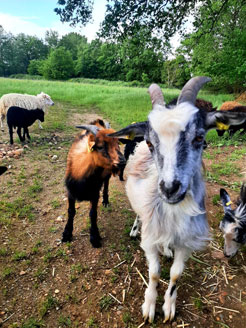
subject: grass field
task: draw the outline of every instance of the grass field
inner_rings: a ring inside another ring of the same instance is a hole
[[[50,95],[54,101],[66,102],[74,106],[83,106],[88,109],[92,108],[98,110],[117,127],[122,127],[133,122],[146,120],[148,114],[151,108],[150,98],[147,92],[147,88],[130,87],[120,86],[113,86],[112,82],[108,85],[96,85],[83,83],[65,82],[37,81],[8,79],[6,78],[0,78],[0,96],[7,93],[19,93],[36,94],[42,91]],[[216,95],[202,91],[198,95],[212,102],[215,107],[219,107],[224,101],[231,100],[234,96],[223,94]],[[179,95],[179,89],[163,89],[166,104]]]
[[[67,218],[66,193],[64,185],[67,152],[77,131],[74,126],[78,123],[87,122],[99,115],[109,120],[116,129],[134,121],[145,120],[151,107],[150,100],[145,88],[63,82],[31,81],[0,79],[0,88],[1,94],[13,92],[36,94],[42,91],[48,93],[55,102],[55,106],[50,108],[43,124],[44,130],[39,130],[36,122],[30,129],[31,140],[30,144],[21,145],[16,137],[14,146],[23,147],[23,152],[19,158],[7,157],[11,148],[8,144],[9,137],[6,129],[4,133],[0,132],[0,152],[5,154],[0,165],[6,164],[10,169],[0,178],[0,326],[4,328],[69,328],[135,328],[142,327],[141,305],[144,297],[145,285],[138,271],[147,279],[148,275],[146,262],[138,237],[135,241],[129,237],[129,232],[135,216],[125,194],[124,185],[117,177],[111,179],[109,195],[110,207],[106,209],[100,205],[98,222],[104,245],[101,249],[92,249],[88,235],[89,223],[88,218],[89,204],[85,202],[78,204],[74,227],[74,238],[72,242],[64,244],[59,243]],[[188,261],[186,269],[179,283],[177,303],[177,313],[174,323],[163,324],[163,314],[161,308],[169,277],[170,262],[163,257],[162,263],[161,282],[158,287],[157,311],[154,324],[144,324],[145,328],[172,327],[219,328],[241,328],[246,319],[246,268],[245,247],[230,261],[216,257],[223,247],[223,237],[218,227],[223,214],[219,199],[219,189],[224,186],[230,194],[235,205],[241,183],[245,176],[246,142],[236,136],[232,139],[227,137],[220,139],[210,131],[208,148],[203,152],[206,171],[207,196],[206,205],[213,240],[204,252],[194,254]],[[204,92],[201,96],[217,105],[233,97],[226,95],[214,95]],[[179,90],[163,90],[167,102],[179,94]]]

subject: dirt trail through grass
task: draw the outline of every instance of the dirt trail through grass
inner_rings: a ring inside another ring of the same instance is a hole
[[[38,130],[37,123],[30,130],[32,142],[26,145],[18,158],[8,157],[7,151],[2,162],[11,167],[0,179],[1,184],[0,193],[0,326],[29,328],[34,327],[96,327],[105,328],[138,327],[142,324],[141,308],[146,287],[137,270],[147,279],[148,275],[146,263],[139,239],[130,239],[129,232],[135,216],[125,195],[124,183],[113,177],[110,183],[110,207],[105,209],[100,204],[98,221],[103,240],[103,247],[99,249],[92,249],[89,239],[88,203],[78,203],[75,221],[74,238],[71,243],[60,244],[61,235],[65,225],[67,208],[64,181],[67,152],[77,131],[73,125],[88,122],[99,116],[96,112],[88,112],[82,108],[72,108],[66,104],[58,104],[54,109],[50,109],[42,131]],[[241,328],[245,326],[246,318],[246,273],[245,248],[231,260],[220,259],[223,239],[218,227],[223,212],[218,200],[220,186],[228,187],[235,202],[245,168],[245,145],[236,147],[208,147],[204,155],[207,172],[207,207],[211,230],[214,239],[203,253],[193,254],[179,283],[177,306],[177,314],[173,323],[164,325],[167,327],[220,327]],[[146,324],[145,327],[164,327],[162,311],[163,296],[167,287],[171,262],[163,257],[162,261],[161,281],[158,287],[157,311],[154,325]],[[8,147],[8,136],[6,132],[1,135],[0,152],[4,152]]]

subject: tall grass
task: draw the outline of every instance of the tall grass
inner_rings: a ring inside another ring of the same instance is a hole
[[[151,108],[151,103],[150,98],[147,92],[147,88],[135,88],[110,84],[106,85],[83,83],[34,80],[24,80],[0,78],[0,96],[4,94],[14,92],[19,93],[36,94],[42,91],[49,94],[54,101],[67,102],[74,106],[78,106],[78,111],[81,106],[89,110],[99,110],[103,116],[111,121],[117,128],[122,127],[133,122],[146,120],[148,114]],[[199,96],[212,102],[214,106],[218,106],[225,101],[231,100],[234,96],[223,94],[215,95],[202,90]],[[180,90],[176,89],[163,89],[165,101],[168,102],[179,95]]]

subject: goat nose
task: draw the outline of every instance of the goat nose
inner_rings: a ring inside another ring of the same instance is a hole
[[[162,192],[168,199],[170,198],[177,193],[181,185],[180,181],[176,180],[173,181],[170,185],[166,185],[164,181],[162,180],[159,185]]]

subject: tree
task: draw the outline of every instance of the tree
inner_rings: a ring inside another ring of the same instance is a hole
[[[87,42],[87,38],[86,37],[74,32],[70,32],[72,33],[67,34],[61,38],[58,44],[59,48],[61,46],[70,51],[72,55],[73,60],[77,60],[77,56],[78,48],[81,43],[85,43]]]
[[[237,92],[245,88],[246,74],[246,50],[245,46],[246,40],[246,28],[245,24],[246,18],[246,7],[242,5],[242,1],[230,0],[226,3],[229,11],[222,14],[219,21],[214,24],[213,29],[214,33],[203,33],[211,27],[206,19],[209,14],[205,7],[201,11],[200,26],[196,32],[186,36],[179,51],[189,58],[191,71],[193,75],[207,75],[213,78],[210,85],[219,90],[223,89],[230,92]],[[219,1],[212,1],[213,6],[217,6]]]
[[[59,47],[58,49],[52,50],[46,61],[45,61],[43,66],[42,73],[46,79],[54,79],[65,80],[73,76],[74,72],[74,64],[73,62],[71,53],[63,47]]]
[[[45,32],[45,41],[50,49],[55,49],[58,45],[59,39],[59,35],[57,31],[49,30]]]
[[[154,31],[166,39],[168,39],[178,31],[184,30],[188,17],[192,16],[194,19],[193,24],[196,32],[204,22],[201,19],[201,12],[205,10],[208,13],[206,17],[207,32],[211,32],[219,19],[225,13],[230,11],[230,0],[220,0],[216,1],[206,0],[151,0],[108,0],[105,18],[102,25],[102,36],[109,38],[124,37],[127,35],[133,35],[143,26],[154,32]],[[59,0],[58,3],[61,8],[56,8],[55,11],[60,17],[61,21],[70,22],[71,26],[79,24],[84,25],[88,23],[91,19],[92,7],[92,0]],[[246,0],[237,0],[238,4],[242,7],[246,4]]]
[[[57,4],[60,6],[55,8],[54,11],[59,15],[62,22],[70,22],[73,26],[78,24],[85,25],[90,21],[91,21],[92,15],[93,4],[94,0],[58,0]]]
[[[174,59],[165,61],[163,65],[162,76],[162,82],[167,84],[168,87],[183,87],[185,83],[189,80],[191,76],[190,73],[190,69],[188,63],[183,55],[176,55],[178,56]]]
[[[45,63],[45,60],[40,60],[34,59],[36,60],[31,60],[28,67],[27,72],[28,70],[28,74],[33,75],[42,75],[44,63]]]

